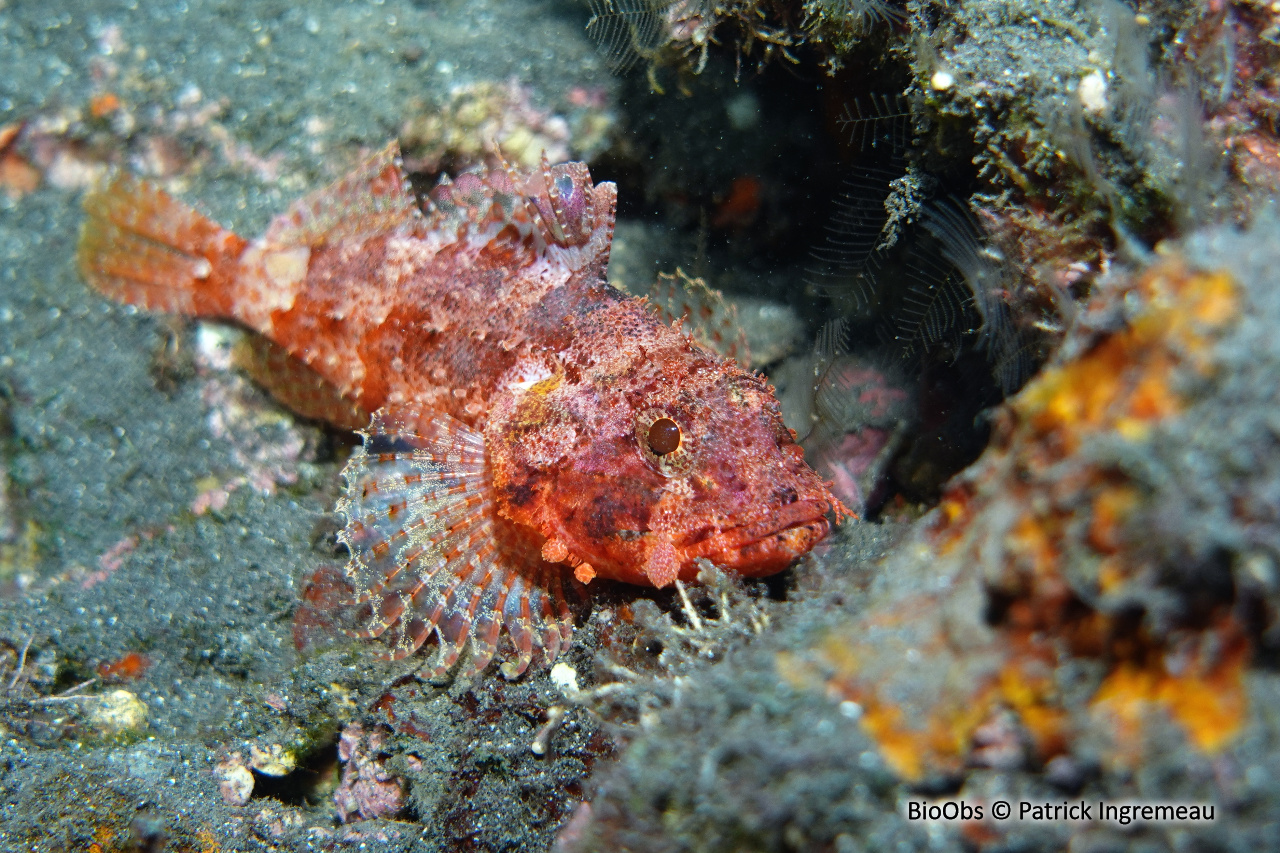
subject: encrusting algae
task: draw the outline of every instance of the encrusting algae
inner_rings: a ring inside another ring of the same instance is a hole
[[[99,292],[149,309],[234,321],[257,333],[259,380],[296,411],[346,427],[364,426],[364,443],[344,472],[348,488],[338,507],[348,521],[340,536],[352,554],[345,574],[366,635],[382,639],[393,659],[408,656],[434,632],[442,649],[430,675],[449,671],[469,641],[473,671],[489,664],[505,628],[515,649],[501,670],[513,678],[529,667],[536,646],[551,661],[571,642],[572,623],[563,588],[567,571],[583,584],[597,576],[658,587],[696,577],[700,557],[750,577],[778,572],[828,534],[830,512],[844,509],[804,460],[765,380],[695,343],[677,324],[668,325],[642,300],[627,297],[604,282],[615,218],[616,187],[592,182],[584,164],[547,165],[528,174],[505,168],[467,172],[435,188],[424,216],[408,186],[392,144],[334,185],[297,202],[258,239],[248,242],[145,183],[124,174],[88,196],[78,259],[84,276]]]

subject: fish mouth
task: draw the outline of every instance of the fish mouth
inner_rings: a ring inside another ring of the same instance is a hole
[[[689,563],[698,558],[705,558],[718,565],[749,577],[763,576],[782,571],[794,560],[810,550],[829,534],[831,526],[826,514],[832,509],[830,503],[824,500],[802,500],[779,508],[772,509],[769,513],[730,528],[726,528],[677,550]]]

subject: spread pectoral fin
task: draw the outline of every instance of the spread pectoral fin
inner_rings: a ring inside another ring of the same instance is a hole
[[[376,412],[359,449],[345,469],[346,493],[337,506],[348,520],[339,538],[351,551],[347,574],[356,593],[349,603],[361,607],[366,626],[361,635],[382,638],[394,660],[416,651],[433,631],[439,636],[440,654],[427,677],[436,678],[451,669],[469,639],[472,644],[472,672],[483,668],[493,658],[503,626],[512,637],[516,659],[503,665],[503,674],[512,678],[527,669],[537,645],[547,660],[554,659],[570,640],[572,624],[561,587],[561,567],[545,562],[529,532],[497,515],[483,436],[448,415],[406,405]]]

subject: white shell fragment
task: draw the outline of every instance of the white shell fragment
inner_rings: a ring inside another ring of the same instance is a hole
[[[1095,70],[1080,80],[1077,91],[1082,107],[1088,112],[1095,115],[1105,112],[1108,106],[1106,95],[1107,86],[1105,78],[1099,71]]]
[[[93,698],[86,708],[89,721],[99,732],[109,737],[140,730],[146,726],[147,716],[147,707],[132,691],[118,689]]]

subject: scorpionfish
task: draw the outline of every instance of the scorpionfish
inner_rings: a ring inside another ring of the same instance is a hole
[[[616,185],[594,184],[584,163],[568,163],[520,173],[504,165],[443,179],[420,207],[392,144],[339,181],[296,202],[250,242],[138,178],[122,173],[88,196],[78,258],[83,276],[102,294],[153,310],[232,321],[258,334],[258,380],[298,413],[362,431],[363,443],[346,466],[340,538],[349,550],[347,607],[356,609],[362,636],[381,638],[388,658],[407,657],[435,633],[440,648],[429,675],[442,676],[468,648],[472,673],[489,664],[506,630],[512,647],[500,671],[511,679],[525,671],[537,650],[549,662],[571,643],[573,623],[564,592],[569,572],[582,584],[596,576],[658,587],[697,577],[699,557],[749,577],[777,573],[829,533],[828,513],[845,511],[804,458],[765,379],[697,344],[677,323],[667,324],[647,302],[611,287],[605,279],[616,213]]]

